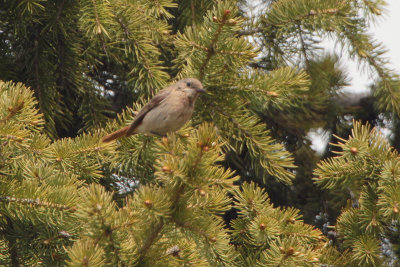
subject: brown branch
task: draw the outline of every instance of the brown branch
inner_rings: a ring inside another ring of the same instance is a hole
[[[306,15],[302,15],[292,20],[288,20],[281,24],[276,24],[276,25],[265,23],[264,22],[265,27],[259,27],[247,29],[240,30],[236,32],[239,37],[241,36],[245,36],[252,35],[258,33],[262,33],[266,31],[265,29],[266,27],[275,26],[283,26],[287,24],[288,23],[292,23],[296,22],[305,18],[311,17],[319,15],[334,15],[338,13],[340,9],[335,9],[329,8],[331,9],[320,10],[314,11],[316,10],[310,10]]]
[[[8,241],[8,245],[11,262],[11,266],[15,267],[19,267],[20,265],[18,259],[18,252],[16,246],[15,238],[10,236],[11,235],[5,235],[3,231],[3,234],[7,240]],[[11,219],[7,216],[3,217],[6,219],[8,227],[12,229],[14,228]]]
[[[318,240],[318,236],[314,236],[306,234],[294,232],[281,232],[280,235],[287,236],[293,236],[306,238],[314,240]]]
[[[156,224],[153,228],[153,232],[152,233],[147,239],[139,250],[139,254],[141,254],[139,261],[139,263],[143,263],[144,258],[147,252],[151,246],[155,241],[157,237],[161,231],[165,223],[161,221]],[[175,192],[173,199],[172,198],[173,203],[177,203],[179,200],[185,188],[185,184],[182,184]],[[197,166],[201,159],[203,154],[203,151],[201,150],[197,159],[192,167],[192,171],[193,170],[198,167]]]
[[[7,196],[0,196],[0,202],[9,203],[17,203],[25,205],[29,205],[35,207],[43,207],[52,208],[60,210],[67,210],[74,211],[77,209],[74,207],[70,207],[66,205],[59,204],[43,201],[39,199],[19,198]]]
[[[123,21],[115,14],[114,15],[117,21],[120,25],[124,31],[126,37],[129,39],[130,34],[131,34],[129,29]]]
[[[58,35],[58,40],[59,38],[58,45],[58,56],[60,63],[58,69],[60,76],[57,82],[61,88],[61,89],[65,90],[65,64],[64,66],[65,58],[65,36],[63,35]],[[63,0],[60,5],[57,12],[56,16],[56,20],[57,22],[60,18],[64,7],[65,1],[65,0]]]
[[[9,140],[14,140],[18,142],[22,142],[20,141],[24,140],[24,138],[19,136],[13,135],[1,135],[0,133],[0,137],[1,136]]]
[[[231,55],[240,56],[249,55],[254,56],[256,55],[252,52],[240,52],[236,51],[220,50],[215,49],[214,51],[215,53]],[[194,42],[191,42],[191,45],[199,49],[203,50],[207,52],[209,52],[209,48],[205,46],[198,44]]]
[[[107,237],[108,237],[110,244],[109,242],[109,247],[114,253],[115,257],[119,258],[118,259],[118,262],[120,262],[120,265],[118,266],[124,267],[125,265],[122,261],[121,263],[120,251],[118,247],[118,246],[113,245],[115,244],[115,242],[112,235],[113,231],[112,228],[108,226],[107,225],[103,217],[104,216],[99,216],[101,221],[103,231],[106,236]]]
[[[207,52],[209,51],[209,48],[205,46],[203,46],[194,42],[191,42],[190,44],[195,47],[199,49],[203,50]]]
[[[195,28],[195,9],[194,0],[191,0],[191,7],[192,23],[192,27]]]
[[[9,113],[5,117],[0,119],[0,123],[4,123],[8,120],[14,116],[22,109],[24,105],[24,101],[22,100],[18,100],[16,106],[13,107],[13,106],[8,107],[8,111]]]
[[[42,92],[41,91],[40,85],[39,70],[39,43],[38,39],[39,37],[39,33],[37,33],[35,37],[34,44],[34,71],[36,87],[36,91],[38,98],[39,102],[39,106],[42,112],[44,112],[43,107],[43,100],[41,96]]]
[[[218,112],[227,118],[228,120],[229,121],[234,124],[235,128],[238,129],[245,134],[246,137],[253,138],[253,135],[249,132],[243,129],[242,128],[240,124],[231,116],[228,114],[223,110],[217,106],[215,105],[212,106],[218,111],[216,112]]]
[[[372,93],[370,92],[359,92],[361,93],[345,92],[347,93],[342,93],[337,96],[333,97],[332,100],[339,104],[342,108],[346,108],[359,107],[362,103],[364,101],[367,99],[372,97]]]
[[[125,36],[128,42],[131,43],[138,52],[139,53],[135,53],[142,61],[144,67],[148,73],[151,78],[154,78],[154,75],[152,71],[148,61],[146,57],[146,52],[141,48],[139,44],[135,39],[131,38],[130,39],[131,32],[127,26],[122,20],[123,19],[119,18],[115,12],[113,12],[116,20],[119,24],[123,30],[125,34]],[[154,93],[152,88],[150,92]]]
[[[256,33],[260,33],[264,32],[264,29],[259,27],[254,28],[245,30],[243,30],[237,31],[237,35],[240,37],[241,36],[245,36],[252,35]]]
[[[164,221],[161,221],[155,224],[153,228],[153,232],[151,234],[144,243],[142,247],[139,250],[139,254],[141,254],[139,261],[139,263],[143,263],[144,258],[146,254],[149,249],[153,244],[160,233],[164,225]],[[185,188],[185,184],[183,184],[179,186],[179,187],[175,192],[172,202],[176,205],[182,195]],[[201,147],[196,159],[191,169],[190,173],[194,171],[196,169],[204,154],[203,152],[203,148]],[[188,227],[188,225],[182,224],[180,225],[185,225],[185,227]],[[174,223],[178,224],[180,223],[176,222]]]
[[[211,58],[215,53],[216,44],[219,37],[222,31],[222,29],[226,23],[228,15],[224,15],[222,20],[219,23],[218,29],[217,30],[209,46],[208,47],[206,58],[201,67],[200,68],[200,80],[203,80],[205,72],[205,69]]]
[[[66,78],[65,71],[65,36],[61,35],[59,35],[58,38],[57,48],[59,64],[58,63],[57,71],[59,74],[59,76],[57,80],[57,86],[59,87],[60,91],[64,91],[65,89],[65,82]]]
[[[118,226],[111,227],[111,231],[115,231],[116,230],[130,227],[134,225],[137,225],[138,221],[137,219],[133,220],[130,220],[129,222],[121,224],[122,225],[116,225]]]
[[[298,22],[304,19],[320,15],[336,15],[339,11],[339,9],[337,8],[330,8],[328,9],[319,10],[315,10],[311,9],[307,14],[297,16],[292,19],[286,20],[287,21],[282,21],[282,23],[276,24],[273,25],[275,26],[284,26],[288,24],[289,23],[293,23]]]
[[[145,241],[142,247],[138,251],[140,255],[139,262],[143,262],[145,256],[149,249],[153,244],[160,233],[164,225],[164,222],[160,221],[162,222],[158,222],[153,228],[153,231],[149,237]]]
[[[199,227],[198,227],[195,225],[191,224],[188,222],[184,222],[174,221],[174,223],[178,226],[185,228],[199,235],[204,237],[208,242],[217,242],[216,237],[209,236],[208,234]],[[216,252],[215,255],[218,261],[223,262],[227,261],[216,251],[213,252]]]
[[[74,154],[85,154],[94,152],[98,152],[106,148],[106,146],[97,146],[93,147],[85,149],[75,151]]]
[[[298,24],[298,32],[300,40],[301,46],[301,50],[304,56],[306,66],[308,72],[310,69],[310,62],[307,55],[307,49],[302,33],[300,24]]]
[[[207,239],[209,238],[209,237],[206,232],[201,229],[200,228],[193,225],[188,222],[182,222],[174,220],[173,222],[178,226],[184,228],[185,228],[202,236]]]
[[[56,15],[56,20],[60,20],[58,19],[62,16],[61,15],[65,2],[65,0],[63,0],[60,5]]]

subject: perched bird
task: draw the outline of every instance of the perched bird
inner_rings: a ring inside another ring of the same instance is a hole
[[[162,90],[149,101],[140,111],[135,118],[132,124],[103,137],[102,142],[109,142],[123,136],[129,136],[138,133],[146,133],[158,135],[165,135],[166,133],[175,131],[181,128],[192,116],[195,102],[199,93],[206,92],[199,80],[195,78],[185,78],[170,86]]]

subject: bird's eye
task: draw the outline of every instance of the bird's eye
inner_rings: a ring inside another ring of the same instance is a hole
[[[188,82],[185,84],[189,87],[192,85],[190,84],[192,83]]]

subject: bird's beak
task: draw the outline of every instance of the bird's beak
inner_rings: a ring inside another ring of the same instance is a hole
[[[199,93],[205,93],[206,91],[206,89],[204,88],[198,88],[195,90]]]

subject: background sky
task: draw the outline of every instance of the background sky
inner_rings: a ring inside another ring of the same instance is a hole
[[[384,44],[384,47],[388,49],[386,56],[390,63],[389,67],[395,70],[400,75],[400,0],[386,0],[388,5],[385,8],[380,19],[371,27],[369,32],[374,36],[376,40]],[[348,77],[350,79],[350,84],[346,91],[359,92],[368,90],[369,86],[374,81],[375,74],[366,72],[363,68],[360,69],[357,63],[346,60],[347,55],[344,53],[340,56],[342,64],[347,67]],[[313,143],[312,148],[318,152],[322,152],[327,144],[329,135],[329,133],[324,133],[321,129],[317,129],[309,133],[309,136]],[[328,50],[335,50],[338,55],[340,55],[340,49],[335,49],[334,44],[331,42],[327,44]],[[387,130],[384,134],[389,134]]]
[[[390,63],[388,66],[400,74],[400,0],[385,0],[387,4],[380,17],[370,28],[368,32],[372,34],[376,40],[383,44],[388,51],[385,55]],[[340,47],[336,47],[333,41],[325,40],[321,46],[325,48],[327,52],[334,52],[340,57],[340,61],[345,68],[346,68],[350,84],[344,91],[357,92],[368,91],[376,76],[374,73],[369,72],[364,68],[359,68],[359,63],[350,61],[347,53],[345,52],[341,53]],[[316,129],[308,134],[313,144],[311,148],[322,153],[328,141],[329,133],[325,133],[320,129]],[[247,11],[251,14],[256,14],[263,11],[260,9],[261,1],[259,0],[249,0],[248,3],[250,7]],[[389,134],[389,131],[384,132],[384,134]]]
[[[400,0],[386,0],[387,4],[388,3],[383,14],[376,24],[372,26],[370,31],[375,37],[379,41],[383,43],[385,47],[389,50],[386,55],[391,63],[390,67],[397,71],[400,75]],[[352,82],[351,90],[358,90],[356,91],[365,90],[371,82],[373,78],[370,73],[363,73],[356,75],[352,75],[354,74],[362,72],[362,70],[358,69],[356,62],[352,62],[349,66],[349,73],[351,74]]]

